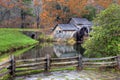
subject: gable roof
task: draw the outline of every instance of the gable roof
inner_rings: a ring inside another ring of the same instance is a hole
[[[55,30],[55,29],[57,26],[61,28],[59,29],[62,29],[64,31],[73,31],[78,30],[78,28],[71,24],[59,24],[55,26],[53,30]]]
[[[72,19],[75,23],[76,24],[85,24],[92,25],[92,22],[89,21],[85,18],[71,18],[71,21]]]

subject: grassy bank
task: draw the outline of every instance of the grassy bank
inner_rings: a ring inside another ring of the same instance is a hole
[[[0,54],[10,51],[13,51],[17,49],[26,47],[30,45],[36,44],[37,42],[37,41],[30,38],[25,35],[24,35],[17,30],[4,29],[0,29]]]

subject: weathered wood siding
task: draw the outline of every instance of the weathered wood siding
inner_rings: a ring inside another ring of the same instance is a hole
[[[53,33],[55,39],[58,39],[65,40],[73,37],[73,34],[77,31],[64,31],[57,26]]]

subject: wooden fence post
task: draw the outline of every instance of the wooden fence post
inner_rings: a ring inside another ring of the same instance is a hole
[[[77,70],[82,70],[83,67],[82,62],[82,56],[83,55],[79,54],[78,59],[78,66]]]
[[[10,71],[10,74],[13,78],[15,75],[15,59],[14,55],[11,55],[10,58],[11,61],[10,62],[11,66],[9,67]]]
[[[119,70],[120,68],[120,56],[117,56],[117,64]]]
[[[50,57],[48,53],[46,56],[46,63],[45,68],[45,72],[48,72],[50,68]]]

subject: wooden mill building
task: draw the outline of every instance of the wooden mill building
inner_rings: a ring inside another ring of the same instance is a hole
[[[88,33],[89,33],[92,26],[92,22],[89,21],[85,18],[71,18],[68,24],[60,24],[56,25],[53,29],[53,33],[54,39],[59,40],[66,40],[70,38],[74,37],[77,39],[75,40],[81,41],[81,40],[84,35],[88,35]]]

